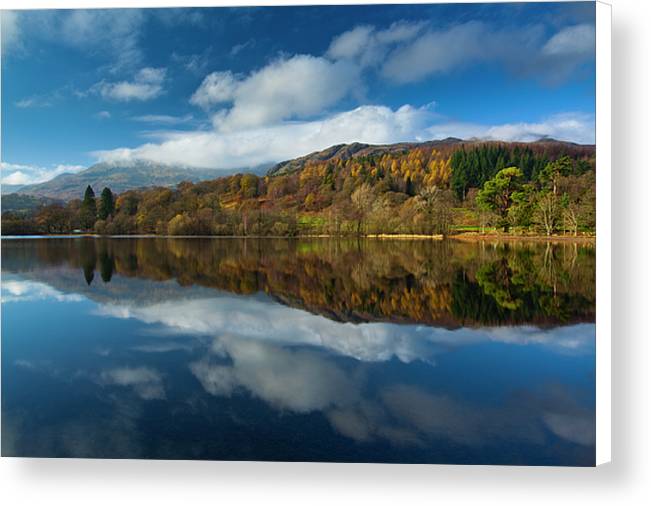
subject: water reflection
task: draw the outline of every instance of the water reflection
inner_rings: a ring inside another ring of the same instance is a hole
[[[3,345],[3,455],[420,462],[590,465],[594,464],[594,256],[592,248],[573,245],[484,246],[477,244],[429,243],[158,240],[75,240],[3,241],[2,325]]]
[[[6,240],[3,246],[8,270],[19,271],[38,265],[81,267],[87,284],[91,286],[97,268],[104,283],[110,282],[114,272],[123,276],[157,280],[175,279],[182,286],[194,284],[240,294],[268,293],[284,304],[322,314],[333,319],[352,322],[382,320],[426,323],[451,327],[491,324],[534,323],[538,325],[594,321],[595,291],[595,258],[593,245],[561,244],[471,244],[452,241],[353,241],[331,240],[297,241],[278,240],[80,239],[43,241]]]

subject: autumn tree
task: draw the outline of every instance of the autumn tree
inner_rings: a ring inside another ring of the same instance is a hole
[[[357,235],[361,235],[369,212],[373,203],[374,196],[373,191],[369,184],[364,183],[351,194],[351,201],[353,209],[354,218],[356,222],[356,231]]]

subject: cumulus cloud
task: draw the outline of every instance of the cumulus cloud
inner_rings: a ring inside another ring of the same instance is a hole
[[[98,94],[107,99],[126,102],[134,100],[139,101],[147,101],[155,98],[159,96],[163,93],[163,83],[165,79],[166,72],[166,68],[159,68],[145,67],[137,72],[132,81],[125,81],[113,82],[101,81],[93,86],[90,91]]]
[[[208,108],[216,104],[227,102],[233,100],[238,84],[238,79],[229,71],[223,72],[214,72],[208,75],[202,82],[200,86],[191,97],[190,102],[193,104],[203,108]]]
[[[161,133],[161,143],[149,143],[138,147],[94,152],[95,156],[104,161],[114,161],[134,159],[146,159],[163,163],[180,163],[200,167],[211,167],[226,169],[250,167],[294,157],[335,144],[355,141],[373,143],[388,143],[403,140],[426,140],[420,135],[426,133],[424,129],[433,113],[427,108],[415,108],[407,105],[395,110],[381,106],[363,106],[353,110],[335,114],[319,120],[296,122],[283,122],[268,126],[227,132],[207,131]]]
[[[59,164],[49,167],[21,164],[16,164],[5,162],[0,162],[1,183],[11,185],[24,185],[40,183],[51,179],[63,173],[75,173],[85,169],[85,167],[80,165]]]
[[[594,115],[571,113],[555,115],[538,122],[489,125],[450,121],[437,115],[430,106],[416,107],[406,105],[394,110],[384,106],[362,106],[352,110],[333,114],[317,120],[282,122],[262,127],[233,131],[206,131],[161,133],[157,142],[148,143],[135,148],[125,148],[95,152],[94,156],[104,161],[122,161],[136,159],[146,159],[161,163],[176,163],[199,167],[211,167],[221,169],[240,169],[292,158],[336,144],[355,142],[378,144],[408,141],[421,141],[451,137],[522,141],[530,141],[548,137],[580,143],[594,143]]]
[[[321,113],[355,90],[360,84],[358,67],[350,62],[342,61],[331,61],[325,58],[306,55],[296,55],[289,58],[281,58],[245,77],[236,76],[229,72],[219,72],[208,75],[191,99],[192,103],[206,108],[219,103],[230,103],[231,107],[216,114],[212,120],[218,130],[229,131],[272,124],[285,119],[302,118]]]
[[[222,169],[243,169],[295,157],[339,143],[362,142],[374,144],[426,140],[449,137],[526,141],[549,137],[580,143],[594,143],[594,115],[564,112],[540,120],[505,124],[478,124],[448,119],[435,115],[431,106],[419,107],[407,105],[394,109],[379,105],[365,105],[353,109],[335,112],[344,99],[362,97],[366,73],[375,73],[394,83],[401,84],[417,81],[433,74],[448,72],[467,64],[485,61],[498,61],[521,74],[545,68],[547,81],[558,81],[593,56],[589,24],[566,27],[547,38],[541,25],[512,29],[497,29],[479,21],[471,21],[436,30],[421,22],[399,21],[384,29],[368,25],[358,26],[334,38],[323,56],[304,55],[282,56],[263,67],[244,75],[225,70],[209,73],[191,97],[189,102],[209,112],[214,129],[189,132],[155,132],[153,141],[135,148],[124,148],[94,153],[102,160],[148,159],[152,161]]]
[[[467,139],[472,138],[494,140],[531,142],[545,137],[574,142],[581,144],[595,144],[595,118],[593,114],[581,113],[561,113],[549,117],[537,122],[529,122],[509,123],[497,125],[487,125],[459,122],[450,122],[444,121],[427,128],[428,135],[432,138],[444,138],[449,136]]]

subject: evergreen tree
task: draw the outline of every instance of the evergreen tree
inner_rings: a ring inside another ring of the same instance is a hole
[[[100,197],[100,201],[99,208],[97,214],[99,219],[104,220],[113,215],[115,211],[115,204],[114,197],[111,190],[107,187],[105,187],[102,192]]]
[[[503,232],[508,232],[510,224],[508,220],[509,211],[513,203],[513,197],[514,193],[520,190],[521,186],[520,182],[523,175],[519,168],[515,167],[510,167],[502,170],[495,175],[495,177],[487,181],[477,195],[476,199],[477,203],[481,209],[495,213],[499,218],[499,225],[503,227]]]
[[[84,197],[80,209],[80,224],[83,229],[92,229],[97,217],[97,209],[94,191],[90,185],[88,185],[85,191]]]

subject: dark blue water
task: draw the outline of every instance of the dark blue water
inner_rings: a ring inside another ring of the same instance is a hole
[[[523,247],[440,244],[338,244],[140,239],[42,239],[2,241],[2,452],[3,456],[444,463],[545,465],[595,465],[595,405],[594,251],[565,246],[548,249],[539,245]],[[506,277],[489,275],[505,265]]]

